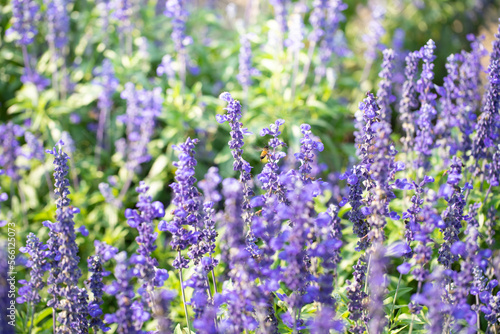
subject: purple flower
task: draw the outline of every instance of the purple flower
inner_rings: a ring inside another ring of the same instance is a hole
[[[418,70],[418,66],[421,56],[419,52],[411,52],[406,58],[406,62],[405,75],[406,79],[403,85],[403,89],[399,107],[400,119],[402,127],[405,132],[405,136],[401,138],[401,140],[404,146],[404,152],[408,152],[414,147],[415,119],[414,111],[416,111],[419,105],[419,102],[416,95],[417,90],[415,81]]]
[[[23,253],[28,253],[30,257],[26,265],[29,269],[30,277],[30,281],[22,280],[20,283],[24,286],[19,289],[19,296],[16,301],[19,303],[28,302],[33,309],[41,301],[40,292],[44,287],[45,283],[43,278],[44,273],[51,267],[46,258],[48,254],[47,250],[48,246],[43,244],[33,233],[30,233],[27,238],[26,247],[21,247],[20,250]]]
[[[419,94],[420,108],[416,122],[418,126],[415,139],[415,151],[419,153],[414,162],[415,169],[422,167],[426,172],[430,166],[429,158],[435,145],[434,140],[433,121],[437,113],[435,106],[436,102],[436,94],[432,91],[433,85],[432,81],[434,77],[433,70],[434,66],[433,62],[435,58],[434,51],[436,47],[433,41],[429,40],[425,46],[419,51],[423,62],[423,67],[420,79],[417,82],[417,90]]]
[[[385,255],[385,249],[380,242],[373,245],[370,255],[370,268],[368,274],[368,282],[370,301],[368,307],[368,316],[369,320],[368,327],[370,333],[382,333],[387,323],[386,316],[384,309],[384,301],[386,294],[387,281],[385,277],[386,271],[387,258]]]
[[[379,83],[379,89],[377,93],[378,103],[380,110],[380,118],[389,124],[391,123],[391,116],[392,112],[391,105],[397,98],[392,94],[392,81],[394,65],[394,61],[395,55],[393,49],[387,49],[383,51],[383,55],[384,59],[382,65],[382,69],[379,74],[381,80]]]
[[[44,0],[47,7],[46,12],[46,17],[48,24],[48,32],[46,36],[47,42],[55,48],[56,56],[61,58],[62,54],[62,49],[66,46],[68,41],[69,23],[69,15],[67,9],[68,2],[65,0]]]
[[[38,34],[37,24],[40,18],[40,14],[39,11],[40,7],[36,1],[32,0],[12,0],[12,10],[13,24],[6,32],[7,35],[16,34],[16,43],[19,45],[29,45],[34,41],[34,37]]]
[[[368,295],[364,291],[364,287],[366,278],[367,266],[363,256],[358,259],[357,264],[353,266],[353,281],[346,281],[347,284],[346,295],[349,300],[347,307],[349,312],[349,319],[353,321],[354,323],[350,330],[352,332],[361,334],[365,331],[365,327],[363,324],[367,319],[365,314],[366,310],[366,306],[363,301]]]
[[[126,138],[122,138],[116,142],[117,150],[126,160],[126,166],[131,172],[135,172],[140,169],[140,165],[151,160],[151,157],[148,151],[148,145],[154,132],[156,119],[161,113],[163,99],[161,96],[161,89],[158,87],[151,91],[141,90],[137,90],[133,83],[125,83],[125,88],[121,94],[121,98],[127,100],[127,107],[126,114],[118,117],[118,121],[126,125]]]
[[[314,163],[315,151],[322,152],[324,148],[324,146],[319,139],[312,134],[311,127],[309,124],[302,124],[300,128],[303,135],[300,142],[300,153],[297,153],[294,155],[296,159],[300,161],[299,173],[301,173],[303,182],[307,183],[312,182],[309,175],[313,172],[312,165]]]
[[[199,247],[201,220],[200,210],[201,206],[200,194],[194,185],[196,181],[194,175],[197,162],[194,156],[195,152],[194,147],[198,140],[187,138],[186,142],[172,148],[179,152],[179,161],[173,163],[177,169],[175,175],[176,182],[170,185],[174,193],[174,198],[171,203],[175,205],[173,220],[169,222],[161,221],[158,227],[160,231],[168,231],[172,233],[172,237],[171,246],[178,254],[172,265],[177,269],[188,268],[189,260],[182,256],[181,251],[190,248],[189,256],[196,264],[200,260],[204,253]],[[190,225],[195,231],[187,229]]]
[[[258,70],[252,67],[252,55],[251,46],[249,38],[251,36],[247,35],[242,35],[240,40],[241,44],[239,56],[239,74],[236,76],[241,86],[246,90],[251,86],[252,82],[251,77],[259,75],[260,73]]]
[[[0,166],[3,170],[3,174],[17,181],[21,178],[19,174],[22,167],[16,159],[23,156],[30,158],[22,151],[18,137],[25,135],[25,130],[20,126],[10,122],[6,124],[0,124]]]
[[[133,270],[130,266],[131,262],[127,257],[126,252],[121,252],[115,256],[116,264],[114,271],[115,280],[109,285],[105,287],[105,292],[115,296],[118,304],[118,308],[116,312],[112,314],[107,314],[103,317],[106,323],[116,323],[118,326],[117,333],[141,333],[141,329],[144,322],[150,319],[150,314],[144,310],[142,304],[138,301],[132,301],[135,296],[134,288],[132,280],[134,276]]]
[[[136,190],[139,195],[139,200],[136,206],[137,210],[125,209],[125,216],[130,227],[137,229],[139,234],[135,239],[139,246],[136,252],[145,260],[136,263],[134,270],[134,275],[141,279],[142,287],[139,292],[141,294],[146,307],[152,308],[152,295],[155,287],[160,287],[164,285],[164,280],[168,278],[168,274],[164,278],[162,270],[158,268],[158,261],[152,257],[152,253],[156,250],[157,246],[155,244],[158,235],[155,231],[154,219],[163,218],[165,214],[164,205],[158,201],[153,202],[151,197],[147,193],[149,188],[142,180]],[[132,256],[131,261],[134,261]]]
[[[87,308],[87,296],[85,290],[77,287],[81,272],[78,266],[79,260],[73,217],[79,210],[70,206],[69,193],[69,181],[66,177],[69,169],[67,162],[70,158],[62,149],[63,144],[60,140],[57,146],[46,152],[54,156],[54,193],[56,197],[56,224],[46,224],[49,228],[49,257],[52,261],[50,273],[48,280],[49,287],[48,291],[53,297],[46,306],[61,310],[58,317],[61,325],[56,329],[62,333],[71,332],[75,322],[78,323],[78,330],[84,332],[88,326],[86,318]]]
[[[370,10],[372,14],[371,19],[368,24],[368,33],[362,36],[363,41],[366,43],[366,50],[364,55],[368,62],[373,62],[376,58],[378,49],[384,48],[380,41],[382,37],[386,32],[383,26],[383,21],[385,17],[386,11],[384,7],[374,3],[376,2],[370,2]]]

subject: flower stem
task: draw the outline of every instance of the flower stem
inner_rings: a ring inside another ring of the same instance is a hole
[[[397,297],[398,292],[400,285],[402,276],[401,272],[400,274],[396,290],[393,300],[392,306],[390,314],[390,322],[388,323],[392,323],[394,316],[394,309]]]
[[[188,331],[189,334],[191,333],[190,328],[189,318],[188,313],[186,299],[184,290],[183,281],[182,268],[179,268],[179,275],[180,279],[182,296],[184,309],[185,313],[186,320]],[[181,256],[180,251],[178,251],[179,255],[180,256]]]

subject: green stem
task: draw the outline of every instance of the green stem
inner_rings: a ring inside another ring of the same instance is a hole
[[[397,297],[398,292],[400,285],[402,276],[401,272],[400,274],[396,290],[393,300],[390,316],[390,321],[389,323],[391,324],[393,320],[394,316],[394,309]]]
[[[36,306],[32,305],[31,310],[30,326],[29,331],[28,333],[31,334],[32,332],[34,319],[35,307]]]
[[[191,334],[190,327],[189,318],[188,313],[186,299],[183,284],[183,279],[182,270],[180,267],[179,271],[179,275],[180,279],[182,296],[184,309],[185,313],[186,320],[188,331],[189,334]],[[181,255],[181,254],[179,250],[178,253],[180,257]]]

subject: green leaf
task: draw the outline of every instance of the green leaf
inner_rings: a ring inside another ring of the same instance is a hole
[[[51,315],[52,315],[52,308],[47,308],[42,311],[36,314],[34,320],[34,324],[37,325],[44,319],[48,316]]]

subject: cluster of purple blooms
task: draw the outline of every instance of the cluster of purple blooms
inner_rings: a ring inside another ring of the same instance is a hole
[[[470,38],[472,51],[449,56],[447,60],[447,73],[442,88],[434,83],[435,44],[432,40],[406,57],[405,81],[399,97],[394,86],[396,53],[391,49],[384,50],[377,97],[368,91],[355,116],[357,159],[339,178],[347,184],[340,201],[330,195],[331,184],[315,171],[324,146],[308,123],[300,125],[300,145],[294,154],[285,154],[286,143],[281,139],[285,120],[279,118],[259,133],[268,139],[265,166],[254,178],[251,165],[244,157],[245,136],[252,135],[242,124],[242,104],[226,91],[219,96],[228,106],[215,118],[219,124],[229,123],[231,137],[228,144],[237,178],[222,178],[214,165],[199,183],[196,176],[198,138],[189,138],[173,148],[178,154],[172,191],[171,212],[166,218],[165,204],[154,201],[144,180],[139,183],[137,205],[123,211],[129,227],[136,230],[136,253],[129,254],[98,240],[94,242],[95,254],[87,259],[88,278],[83,288],[77,233],[88,236],[86,226],[75,227],[80,210],[70,205],[70,148],[61,141],[47,153],[54,156],[55,222],[44,221],[49,237],[45,243],[31,232],[21,252],[27,254],[28,278],[20,281],[18,303],[27,305],[31,332],[39,305],[52,309],[53,333],[84,333],[113,330],[118,333],[173,333],[170,306],[178,293],[163,288],[172,275],[157,259],[159,231],[175,254],[170,267],[178,274],[186,325],[201,334],[256,332],[261,333],[317,333],[342,332],[375,334],[404,329],[401,324],[395,325],[394,310],[402,277],[415,281],[408,308],[411,315],[409,334],[415,326],[428,333],[463,332],[496,333],[500,328],[500,255],[494,250],[499,217],[494,199],[500,183],[500,29],[493,44],[483,98],[479,77],[484,50],[479,39]],[[129,81],[120,95],[126,102],[126,114],[117,118],[125,127],[126,136],[115,143],[124,160],[129,175],[118,198],[121,202],[141,166],[152,159],[148,149],[163,102],[161,89],[140,90]],[[10,123],[0,125],[0,172],[16,182],[21,178],[20,158],[44,161],[40,139],[20,126]],[[341,1],[313,1],[311,41],[319,45],[320,59],[333,53],[335,42],[328,33],[337,30],[345,5]],[[190,38],[185,36],[187,14],[184,1],[167,0],[165,15],[172,19],[172,37],[179,57],[181,81],[185,82],[186,51]],[[292,15],[290,27],[286,23],[288,1],[272,0],[284,44],[296,55],[303,46],[304,30],[300,8]],[[30,25],[37,17],[39,6],[33,1],[13,1],[14,31],[24,52],[38,31]],[[50,23],[49,42],[62,49],[67,42],[67,3],[63,0],[46,1]],[[104,129],[118,83],[109,62],[103,62],[98,139],[102,148]],[[250,42],[243,36],[238,79],[242,87],[249,88],[252,73]],[[351,260],[352,270],[344,287],[338,285],[343,251],[356,242],[356,254]],[[374,11],[372,46],[367,52],[367,59],[373,62],[383,29],[379,23],[384,12]],[[392,110],[398,110],[403,132],[403,154],[399,154],[393,141]],[[116,0],[115,13],[126,29],[131,29],[131,2]],[[390,312],[384,303],[390,284],[388,277],[397,271],[400,276]],[[164,57],[157,73],[174,76],[170,57]],[[401,228],[400,241],[387,239],[386,227],[390,224]],[[108,201],[115,201],[108,184],[98,186]],[[114,312],[105,315],[104,298],[115,301]],[[352,241],[342,235],[346,223],[355,235]],[[30,152],[23,151],[19,139],[23,135]],[[8,200],[7,194],[1,193],[0,202]],[[484,196],[476,190],[488,186]],[[6,289],[0,280],[0,292]]]

